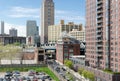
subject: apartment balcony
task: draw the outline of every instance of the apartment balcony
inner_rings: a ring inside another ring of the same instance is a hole
[[[95,37],[102,37],[102,35],[98,35]]]
[[[98,24],[97,28],[102,28],[104,26],[102,24]]]
[[[99,21],[99,22],[96,23],[98,24],[103,24],[103,21]]]
[[[103,49],[98,49],[97,52],[103,52]]]
[[[103,33],[102,35],[102,32],[98,33],[97,33],[96,37],[102,37]]]
[[[103,4],[103,0],[98,0],[97,3],[98,5]]]
[[[103,31],[102,30],[98,30],[95,32],[99,33]]]
[[[97,11],[98,14],[103,13],[103,10],[101,9]]]
[[[97,26],[97,28],[102,28],[102,25],[98,25],[100,26]]]
[[[104,51],[97,51],[98,55],[101,56],[102,56],[103,52]]]
[[[98,7],[97,5],[97,10],[102,9],[103,9],[103,5],[99,5]]]
[[[103,31],[103,28],[97,28],[96,32],[97,31]]]
[[[97,2],[104,1],[102,0],[97,0]]]
[[[103,56],[101,52],[100,54],[97,55],[97,58],[101,58],[101,60]]]
[[[100,30],[96,30],[97,35],[101,35],[100,34],[102,35],[102,29]]]
[[[103,17],[102,13],[101,15],[97,15],[97,19],[102,18],[103,18]]]
[[[98,21],[97,19],[97,23],[99,23],[103,22],[103,19],[99,19]]]
[[[99,49],[95,51],[99,54],[99,55],[103,53],[103,50],[101,49]]]
[[[97,47],[103,47],[103,45],[101,44],[97,44]]]
[[[101,28],[97,28],[96,33],[102,33],[103,31],[103,29]]]
[[[102,42],[104,40],[100,39],[95,42]]]

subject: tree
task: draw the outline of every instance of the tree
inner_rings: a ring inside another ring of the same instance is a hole
[[[82,73],[84,70],[84,68],[79,68],[78,71],[79,74],[82,75]]]
[[[88,79],[91,81],[95,81],[95,75],[93,73],[89,72],[88,73]]]
[[[6,45],[6,46],[0,45],[0,49],[2,49],[0,50],[1,52],[0,52],[0,61],[2,58],[7,58],[11,60],[11,63],[12,63],[12,59],[15,58],[16,55],[17,55],[17,53],[19,53],[21,51],[21,48],[16,46],[14,44]],[[2,50],[2,51],[1,50]]]
[[[88,74],[87,76],[88,72],[89,71],[84,70],[82,73],[82,75],[86,78],[88,78]]]
[[[95,76],[92,72],[84,70],[82,73],[83,76],[91,81],[95,81]]]
[[[64,64],[68,67],[71,68],[73,67],[73,62],[70,60],[65,60]]]

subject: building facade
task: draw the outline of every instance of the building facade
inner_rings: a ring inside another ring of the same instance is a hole
[[[65,35],[66,34],[62,35],[60,39],[57,41],[56,52],[56,60],[64,64],[64,62],[65,60],[70,58],[71,56],[76,55],[80,55],[80,42],[77,40],[68,36],[67,34]]]
[[[4,21],[1,21],[1,34],[4,34]]]
[[[86,0],[86,62],[90,67],[99,68],[103,69],[108,68],[115,72],[120,72],[120,27],[119,29],[120,23],[120,5],[120,0]]]
[[[11,44],[13,44],[17,42],[21,44],[26,44],[26,37],[14,37],[7,35],[0,35],[0,43],[4,45]]]
[[[69,32],[70,35],[74,37],[78,40],[81,41],[85,41],[85,31],[84,30],[78,31],[77,29],[73,29],[73,30]]]
[[[75,56],[71,56],[70,59],[73,63],[75,65],[80,65],[85,66],[85,55],[79,55]]]
[[[37,26],[38,28],[36,21],[34,20],[28,20],[26,24],[26,37],[30,36],[34,36],[38,34],[38,31]]]
[[[35,20],[28,20],[26,24],[26,35],[27,39],[31,38],[32,42],[30,43],[33,45],[37,44],[39,42],[40,43],[39,30],[39,26],[38,28],[37,24]],[[26,40],[27,42],[28,45],[29,43],[28,44],[29,40]],[[37,39],[37,40],[36,41],[36,39]]]
[[[38,64],[45,64],[46,62],[45,49],[41,48],[35,48],[35,55],[38,55],[36,56]]]
[[[82,29],[82,25],[80,24],[74,24],[74,22],[68,22],[68,24],[65,24],[63,19],[62,21],[61,19],[60,24],[56,25],[50,25],[48,28],[48,34],[49,32],[48,37],[48,42],[51,43],[56,43],[60,36],[62,32],[67,32],[68,33],[74,29],[78,29],[76,30],[81,31]]]
[[[12,27],[9,31],[9,35],[15,37],[17,37],[17,29],[13,28]]]
[[[42,44],[47,43],[48,43],[48,26],[50,25],[54,25],[54,4],[53,0],[43,0],[42,4],[41,13],[41,42]]]

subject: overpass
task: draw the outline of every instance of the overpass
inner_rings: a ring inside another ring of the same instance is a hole
[[[43,44],[42,43],[41,48],[45,49],[45,53],[48,59],[49,58],[56,59],[56,45],[54,44]]]

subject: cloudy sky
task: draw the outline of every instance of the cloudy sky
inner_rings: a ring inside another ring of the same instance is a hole
[[[40,26],[40,11],[42,0],[0,0],[0,21],[4,21],[5,23],[5,33],[9,33],[9,29],[11,28],[15,28],[18,29],[18,35],[21,36],[26,36],[26,21],[29,20],[36,20],[37,22],[38,27],[39,25],[39,31],[41,27]],[[55,24],[58,24],[61,19],[64,19],[66,23],[70,21],[72,21],[78,24],[80,23],[85,24],[85,0],[54,0],[55,6]]]

